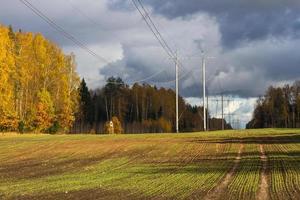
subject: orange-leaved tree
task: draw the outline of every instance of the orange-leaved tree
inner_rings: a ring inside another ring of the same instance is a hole
[[[50,94],[46,89],[42,89],[38,94],[38,102],[36,106],[36,110],[34,123],[34,127],[35,127],[37,131],[47,131],[51,126],[54,120],[54,109],[53,102],[51,98]]]

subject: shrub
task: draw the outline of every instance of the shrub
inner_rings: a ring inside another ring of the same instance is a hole
[[[107,121],[105,124],[104,128],[104,132],[107,134],[122,134],[124,132],[122,126],[122,125],[118,118],[113,116],[111,121]],[[111,127],[111,123],[112,121],[112,125]]]
[[[158,122],[160,127],[162,131],[168,133],[172,131],[172,126],[171,122],[162,117],[161,117]]]
[[[25,125],[24,121],[20,121],[18,125],[18,129],[19,133],[24,133],[25,129]]]
[[[48,130],[47,132],[51,134],[53,134],[57,133],[60,129],[61,128],[59,122],[55,121],[52,125]]]
[[[6,115],[4,114],[0,116],[0,131],[16,131],[18,129],[18,125],[19,121],[17,117],[15,116],[17,115],[12,114],[8,114]]]

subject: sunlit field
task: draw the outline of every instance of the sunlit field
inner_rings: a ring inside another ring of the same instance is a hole
[[[300,129],[264,129],[256,130],[231,131],[181,134],[152,134],[130,135],[13,135],[7,134],[0,136],[0,199],[243,199],[247,200],[256,199],[300,199]]]

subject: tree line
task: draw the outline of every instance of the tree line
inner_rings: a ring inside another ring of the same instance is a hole
[[[300,81],[296,81],[291,85],[288,84],[282,87],[272,87],[274,86],[269,87],[264,96],[258,98],[253,115],[252,120],[247,124],[247,128],[300,128]]]
[[[105,122],[112,120],[113,116],[118,118],[123,126],[124,133],[146,133],[173,132],[175,129],[175,93],[172,89],[158,88],[145,83],[141,84],[136,83],[132,86],[125,84],[121,78],[115,77],[109,77],[104,87],[93,90],[89,90],[84,79],[81,82],[79,91],[80,100],[79,107],[79,111],[76,116],[76,120],[72,129],[72,133],[81,133],[85,132],[100,133],[105,132]],[[181,131],[199,131],[203,130],[203,119],[202,115],[203,111],[203,107],[190,105],[184,101],[183,97],[179,97],[179,126]],[[209,118],[210,128],[212,130],[216,130],[221,129],[222,123],[222,119]],[[225,122],[227,130],[232,127]]]

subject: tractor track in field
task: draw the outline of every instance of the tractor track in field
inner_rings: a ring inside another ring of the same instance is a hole
[[[206,196],[202,199],[207,200],[214,200],[221,199],[223,194],[225,194],[228,186],[230,182],[231,182],[236,171],[240,163],[240,161],[242,157],[242,153],[244,148],[244,144],[241,144],[237,155],[234,161],[234,164],[230,171],[229,171],[221,181],[219,185],[218,185],[208,192]]]
[[[257,195],[257,200],[268,200],[269,198],[269,192],[268,190],[269,186],[267,178],[267,157],[265,153],[264,148],[262,144],[260,144],[260,159],[262,163],[262,167],[260,179],[259,189]]]

